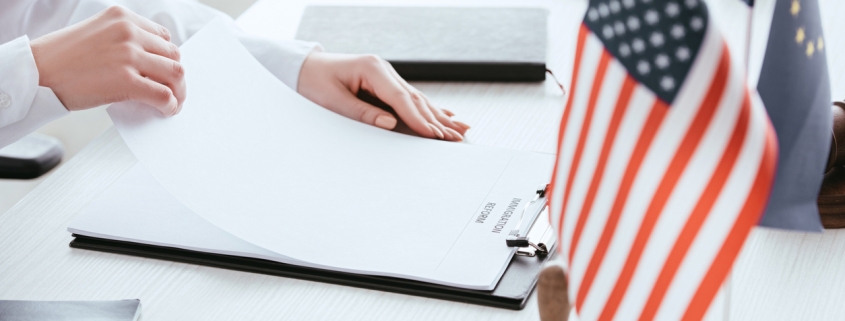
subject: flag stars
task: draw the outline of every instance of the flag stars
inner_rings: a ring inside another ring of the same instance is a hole
[[[803,27],[799,27],[796,32],[795,40],[797,44],[802,45],[806,37],[805,30]]]
[[[633,32],[639,30],[640,26],[640,21],[636,16],[632,16],[628,18],[627,23],[628,28]]]
[[[793,16],[797,16],[800,12],[801,8],[800,4],[798,0],[793,0],[791,4],[790,11],[790,12]]]
[[[608,7],[605,3],[601,3],[598,7],[598,11],[600,15],[602,18],[607,17],[610,13],[610,11]]]
[[[670,91],[674,89],[675,87],[675,83],[674,78],[673,78],[669,76],[665,76],[661,78],[660,84],[661,88],[666,91]]]
[[[598,11],[594,8],[590,8],[588,11],[587,16],[590,21],[594,22],[599,19],[599,15]]]
[[[664,43],[665,39],[664,40],[664,35],[660,32],[653,32],[650,37],[649,40],[652,45],[653,46],[657,48],[661,47]]]
[[[634,7],[635,5],[635,0],[622,0],[622,4],[626,9],[630,9]]]
[[[690,59],[690,51],[687,47],[683,46],[681,46],[676,50],[676,54],[675,55],[678,60],[682,62],[685,62]]]
[[[665,8],[665,12],[668,17],[673,18],[677,17],[680,13],[680,7],[677,3],[673,2],[669,2],[666,6]]]
[[[665,54],[661,53],[656,56],[655,61],[655,65],[660,69],[664,69],[668,68],[670,64],[670,60],[668,56]]]
[[[652,25],[656,25],[659,21],[659,17],[658,13],[654,10],[651,9],[645,12],[644,18],[647,24]]]
[[[698,0],[685,0],[685,4],[689,9],[693,9],[698,6]]]
[[[636,38],[632,40],[632,44],[631,45],[634,51],[634,52],[638,54],[643,52],[645,49],[645,42],[640,38]]]
[[[650,73],[651,67],[650,69],[650,65],[647,61],[643,60],[640,60],[637,65],[637,71],[642,75],[646,75]]]
[[[684,27],[680,24],[675,24],[671,29],[670,33],[673,38],[677,40],[678,40],[682,39],[685,35],[685,31]]]
[[[696,16],[690,19],[690,28],[694,31],[700,31],[702,30],[704,26],[704,22],[702,18],[698,16]]]
[[[620,36],[624,35],[626,31],[625,28],[624,24],[620,21],[618,21],[614,23],[614,29],[617,35]]]
[[[612,27],[609,25],[605,25],[602,30],[602,33],[605,39],[612,39],[614,35],[614,31]]]
[[[619,2],[615,0],[609,3],[609,7],[611,12],[615,14],[616,13],[617,13],[621,10],[621,6]]]
[[[631,55],[631,50],[630,46],[626,43],[625,44],[624,42],[619,45],[618,50],[621,57],[625,58]]]
[[[816,46],[819,51],[822,51],[824,48],[825,44],[823,38],[820,36],[817,41],[817,46]]]
[[[814,42],[811,41],[807,43],[806,51],[806,55],[811,58],[815,52],[815,47]]]

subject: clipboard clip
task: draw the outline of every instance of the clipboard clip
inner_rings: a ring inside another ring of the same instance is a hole
[[[521,251],[517,251],[516,255],[533,257],[534,256],[539,256],[543,257],[549,254],[549,251],[545,244],[543,243],[536,244],[530,241],[528,237],[516,237],[514,238],[509,238],[505,241],[509,247],[533,247],[535,251],[533,253]]]
[[[533,200],[526,204],[522,211],[520,218],[515,229],[510,232],[509,236],[506,240],[507,247],[517,247],[521,248],[530,247],[534,248],[533,252],[517,250],[516,254],[522,256],[527,256],[531,257],[536,256],[545,256],[549,254],[549,250],[545,244],[541,242],[536,244],[529,239],[527,231],[525,235],[521,235],[520,230],[528,208],[540,199],[546,196],[546,192],[549,186],[548,184],[539,187],[536,192]]]

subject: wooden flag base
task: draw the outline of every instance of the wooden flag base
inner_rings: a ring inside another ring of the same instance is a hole
[[[835,102],[832,108],[833,122],[833,129],[830,153],[827,170],[817,201],[821,219],[824,228],[831,229],[845,228],[845,102]]]
[[[831,229],[845,228],[845,168],[841,167],[835,167],[825,175],[824,179],[818,200],[818,206],[821,219],[824,228]]]

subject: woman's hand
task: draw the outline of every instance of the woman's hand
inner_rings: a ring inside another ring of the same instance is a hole
[[[179,112],[186,95],[183,67],[180,63],[179,49],[170,40],[170,34],[167,29],[122,7],[111,7],[86,20],[31,41],[30,45],[39,73],[39,86],[50,87],[68,110],[80,110],[120,101],[137,100],[157,108],[163,115],[173,115]]]
[[[376,56],[370,55],[354,55],[314,52],[307,57],[300,72],[297,91],[305,97],[322,106],[346,117],[389,130],[397,126],[397,120],[391,113],[358,99],[357,94],[362,90],[391,106],[411,130],[424,137],[455,141],[461,141],[469,126],[451,119],[452,113],[433,106],[425,95],[402,79],[388,62]]]

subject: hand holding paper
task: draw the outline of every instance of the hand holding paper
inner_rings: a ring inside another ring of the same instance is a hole
[[[356,94],[362,90],[378,98],[392,107],[407,125],[416,133],[424,137],[442,139],[452,141],[461,141],[469,126],[451,119],[452,113],[433,106],[427,97],[400,77],[389,63],[379,57],[371,55],[350,55],[315,52],[308,56],[302,67],[297,91],[310,100],[328,109],[352,119],[389,130],[395,128],[397,121],[394,116],[386,111],[369,104],[357,98]]]

